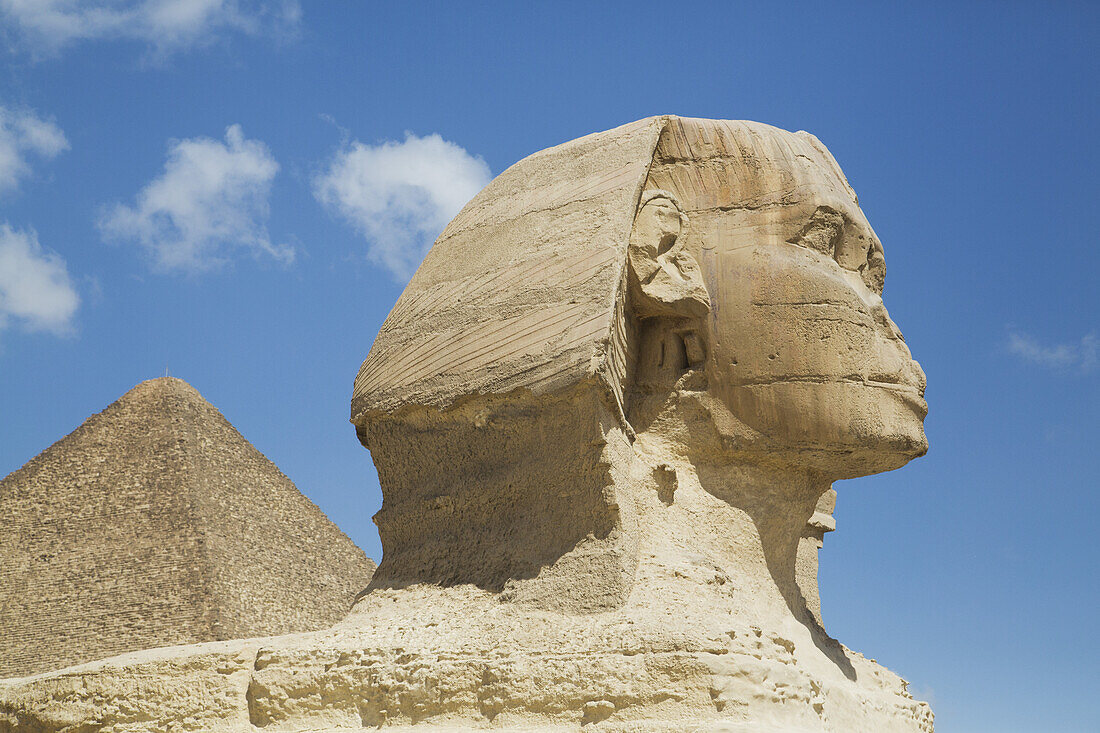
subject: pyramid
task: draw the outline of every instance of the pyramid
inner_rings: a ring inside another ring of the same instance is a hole
[[[0,541],[0,678],[27,675],[134,650],[172,645],[323,629],[341,619],[374,573],[374,563],[189,384],[175,377],[145,381],[0,482],[0,512],[4,518]]]

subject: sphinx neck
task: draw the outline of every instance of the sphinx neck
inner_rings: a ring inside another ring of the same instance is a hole
[[[822,497],[831,494],[831,482],[813,473],[761,463],[709,457],[683,457],[670,452],[655,451],[642,440],[638,455],[648,465],[656,465],[657,501],[642,499],[654,549],[644,554],[669,565],[697,565],[717,567],[730,579],[723,595],[738,613],[772,618],[785,612],[801,623],[816,626],[822,633],[817,578],[817,554],[823,533],[819,508]],[[691,579],[694,574],[675,567],[669,575],[679,579]],[[647,572],[643,566],[638,582],[645,587]]]

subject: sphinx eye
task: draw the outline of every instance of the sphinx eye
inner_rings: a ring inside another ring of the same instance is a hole
[[[831,208],[825,207],[818,207],[798,235],[788,241],[794,244],[812,249],[833,258],[837,242],[843,232],[844,222],[843,216]]]

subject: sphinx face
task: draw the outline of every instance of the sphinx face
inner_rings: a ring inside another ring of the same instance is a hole
[[[924,375],[888,314],[881,297],[886,266],[881,245],[855,201],[831,186],[802,188],[798,199],[770,209],[720,212],[706,227],[711,231],[701,255],[712,307],[709,317],[708,391],[719,398],[742,423],[768,438],[769,449],[813,456],[820,469],[839,477],[893,469],[928,450],[922,423],[926,412]]]

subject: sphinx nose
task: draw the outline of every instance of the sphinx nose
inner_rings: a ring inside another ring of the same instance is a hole
[[[914,358],[900,330],[890,317],[880,299],[879,306],[875,311],[876,320],[882,325],[900,353],[904,364],[902,371],[903,382],[916,387],[923,396],[927,383],[926,374],[921,366]]]
[[[878,325],[885,329],[890,338],[894,339],[900,342],[904,345],[904,338],[900,330],[890,317],[881,297],[876,295],[870,306],[871,313]]]
[[[927,384],[927,380],[925,372],[919,363],[914,359],[910,359],[908,366],[914,381],[920,393],[923,397]]]
[[[869,304],[871,313],[883,337],[897,350],[899,361],[894,362],[896,366],[894,378],[886,381],[896,381],[916,387],[923,396],[927,382],[925,373],[919,363],[913,357],[898,326],[890,317],[881,297],[875,295]]]

